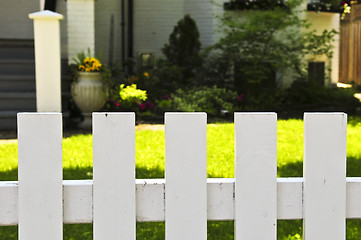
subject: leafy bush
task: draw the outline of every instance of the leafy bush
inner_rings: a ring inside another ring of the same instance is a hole
[[[133,84],[126,86],[122,83],[119,87],[119,89],[118,96],[117,96],[110,101],[108,102],[107,111],[133,111],[137,112],[139,110],[139,106],[145,101],[147,100],[147,92],[144,90],[138,89],[136,84]]]
[[[234,105],[237,101],[237,93],[233,91],[222,88],[212,87],[213,88],[205,87],[194,89],[186,91],[182,90],[177,90],[175,94],[172,95],[174,99],[174,107],[177,111],[194,112],[202,111],[206,112],[211,116],[217,116],[221,115],[221,111],[224,110],[230,113],[234,111]]]
[[[160,98],[165,95],[176,91],[177,89],[185,87],[182,78],[182,68],[176,65],[174,65],[167,61],[163,59],[159,59],[156,61],[156,65],[149,75],[149,77],[144,77],[144,75],[140,74],[138,82],[138,86],[143,89],[145,89],[150,97],[156,99]]]
[[[222,86],[228,81],[233,82],[233,90],[240,91],[248,91],[244,94],[251,95],[256,95],[262,92],[266,88],[277,88],[277,77],[276,72],[282,74],[291,69],[296,78],[307,78],[308,56],[319,56],[323,55],[328,58],[332,58],[332,44],[336,31],[333,30],[329,31],[326,30],[319,34],[314,31],[309,30],[310,24],[303,20],[299,11],[299,7],[302,2],[301,0],[291,0],[283,3],[287,6],[281,7],[276,6],[269,9],[247,11],[243,9],[242,13],[226,12],[221,18],[223,37],[213,47],[209,54],[213,55],[211,64],[215,62],[213,58],[217,57],[223,66],[222,72],[219,76],[217,85]],[[214,84],[217,75],[213,75],[212,84]],[[205,70],[209,69],[214,71],[208,67],[204,67]]]
[[[354,97],[355,90],[351,88],[335,88],[325,87],[315,82],[298,80],[293,83],[290,88],[286,90],[283,99],[284,102],[283,107],[285,109],[299,109],[307,111],[310,110],[319,110],[340,111],[344,111],[352,114],[356,113],[360,106],[360,102]]]
[[[167,60],[170,63],[179,67],[182,68],[182,76],[183,80],[186,83],[195,76],[195,69],[201,65],[201,58],[199,54],[200,53],[201,45],[199,38],[199,33],[197,25],[195,21],[187,13],[184,18],[179,21],[175,27],[169,38],[169,43],[165,45],[162,50]]]
[[[147,97],[146,91],[138,89],[136,84],[129,85],[131,86],[123,87],[126,85],[122,84],[120,86],[119,96],[120,94],[120,99],[125,103],[130,104],[134,102],[139,103],[141,102],[139,101],[144,101],[148,98]]]

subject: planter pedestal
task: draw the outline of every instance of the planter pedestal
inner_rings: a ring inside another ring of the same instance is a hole
[[[72,85],[72,89],[71,93],[74,101],[81,111],[85,119],[78,126],[84,129],[89,129],[92,125],[92,120],[91,118],[92,112],[98,111],[102,108],[106,101],[106,96],[103,83],[101,81],[101,74],[98,72],[78,72],[78,81]]]

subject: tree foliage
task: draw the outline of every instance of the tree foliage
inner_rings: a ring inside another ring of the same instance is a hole
[[[224,62],[226,58],[229,66],[222,72],[233,72],[235,87],[251,90],[256,93],[262,87],[266,86],[270,81],[270,75],[274,76],[276,72],[283,73],[288,69],[293,69],[297,79],[303,79],[307,78],[307,58],[309,61],[310,56],[318,56],[322,55],[328,58],[332,58],[332,40],[337,31],[331,30],[332,31],[324,30],[320,35],[310,29],[310,24],[301,18],[300,5],[302,1],[296,0],[287,1],[287,7],[275,7],[270,10],[235,11],[227,12],[221,17],[223,36],[215,45],[212,50],[212,58],[216,56]]]
[[[166,44],[162,50],[167,59],[171,64],[175,65],[184,69],[184,79],[194,78],[194,68],[201,65],[201,59],[199,53],[200,53],[201,45],[199,38],[199,33],[198,28],[195,21],[187,13],[183,19],[179,20],[173,31],[170,35],[168,44]]]

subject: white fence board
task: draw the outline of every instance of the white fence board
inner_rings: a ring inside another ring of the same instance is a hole
[[[165,179],[136,179],[136,195],[137,221],[142,222],[161,221],[165,221]]]
[[[345,218],[361,219],[361,178],[346,178],[346,136],[347,116],[341,113],[305,114],[304,167],[304,178],[276,178],[276,114],[262,113],[235,113],[235,144],[236,156],[235,179],[206,179],[206,113],[166,113],[166,179],[135,179],[135,113],[94,113],[94,180],[72,180],[62,181],[62,130],[61,113],[24,113],[18,115],[19,161],[19,182],[0,182],[0,226],[19,225],[19,239],[62,239],[62,223],[94,223],[94,239],[135,239],[135,222],[166,221],[166,239],[207,239],[207,220],[235,220],[236,239],[276,239],[276,219],[304,219],[304,239],[345,239]]]
[[[93,180],[63,180],[64,196],[64,223],[70,224],[83,223],[93,223],[92,208],[93,204],[92,199]],[[164,197],[165,179],[137,179],[136,205],[137,213],[137,221],[141,222],[156,221],[165,221],[164,213],[165,209],[164,204]],[[212,178],[208,180],[207,190],[208,188],[208,220],[234,220],[234,178],[225,179]],[[279,220],[291,220],[303,218],[303,178],[277,178],[278,197],[277,206],[277,214]],[[18,213],[17,209],[18,205],[18,184],[15,180],[11,182],[0,182],[0,226],[9,226],[18,224]],[[347,213],[346,217],[349,219],[361,219],[361,178],[356,178],[347,178]],[[76,193],[77,190],[81,193]]]
[[[281,220],[285,220],[302,219],[303,217],[303,178],[278,178],[277,181],[277,218]]]
[[[45,113],[41,114],[27,113],[19,113],[18,118],[18,188],[19,234],[19,240],[31,240],[35,239],[40,240],[62,240],[63,229],[62,176],[62,115],[59,113]]]
[[[234,178],[225,178],[221,179],[217,178],[207,178],[207,204],[208,220],[229,220],[234,219]]]
[[[94,209],[93,208],[94,220],[93,226],[94,232],[94,240],[132,239],[136,239],[135,229],[136,225],[135,186],[135,113],[93,113],[93,153]]]
[[[166,153],[165,174],[166,184],[165,188],[166,206],[165,216],[166,220],[166,239],[171,240],[203,240],[207,239],[207,121],[205,113],[166,113],[165,118],[165,149]]]
[[[277,119],[276,113],[235,113],[235,192],[236,196],[235,203],[235,239],[239,240],[246,239],[276,239],[277,219]]]
[[[346,114],[340,113],[306,113],[304,117],[304,217],[304,239],[310,240],[327,239],[336,239],[340,240],[345,239],[346,231],[345,227],[346,209],[346,140],[347,118]]]
[[[18,182],[10,181],[11,182],[3,181],[1,182],[0,183],[0,226],[6,226],[17,225],[18,223]]]
[[[63,180],[64,206],[64,224],[70,223],[74,224],[74,223],[78,224],[83,223],[89,223],[93,221],[93,180],[81,180],[83,181],[75,180]]]
[[[357,177],[353,177],[351,178],[346,178],[346,183],[347,181],[346,188],[347,192],[346,199],[346,214],[347,218],[353,219],[360,219],[361,217],[361,186],[361,178]]]

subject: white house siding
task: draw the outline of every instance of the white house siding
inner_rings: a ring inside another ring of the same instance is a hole
[[[67,17],[68,39],[68,58],[69,62],[72,62],[72,59],[76,57],[79,52],[85,51],[89,48],[92,53],[94,53],[95,40],[94,13],[94,0],[67,0]]]
[[[67,23],[67,1],[65,0],[57,0],[56,11],[56,12],[61,14],[64,16],[63,20],[60,21],[60,28],[61,46],[61,57],[63,58],[67,58],[68,56],[68,44]]]
[[[223,14],[223,4],[226,0],[217,0],[213,1],[209,0],[154,0],[134,0],[134,53],[137,54],[141,52],[153,52],[157,58],[158,57],[162,56],[162,47],[168,42],[169,36],[177,22],[186,14],[190,14],[197,24],[200,32],[200,39],[202,43],[202,47],[206,47],[212,45],[219,39],[220,35],[217,31],[219,26],[219,20],[216,16]]]
[[[211,2],[210,0],[201,0],[197,1],[191,0],[185,0],[185,13],[190,15],[196,22],[199,29],[200,35],[200,40],[202,43],[202,47],[206,47],[214,44],[214,26],[215,22],[212,20],[216,17],[213,15],[216,4]]]
[[[141,52],[153,52],[157,58],[162,55],[161,50],[165,43],[167,43],[170,34],[173,30],[174,26],[184,15],[184,1],[178,0],[134,0],[134,55],[135,55]]]
[[[110,41],[111,27],[111,16],[114,15],[113,42],[113,48],[112,52],[113,56],[113,61],[120,60],[121,58],[121,0],[96,0],[95,3],[95,53],[102,56],[101,57],[103,61],[108,62],[109,60]],[[124,0],[125,4],[128,0]],[[127,11],[125,8],[125,12]]]
[[[322,12],[318,13],[314,12],[307,12],[306,18],[312,25],[310,29],[312,30],[314,29],[320,35],[325,29],[330,30],[334,29],[339,32],[340,26],[340,14],[336,13],[328,13]],[[329,66],[331,67],[330,79],[330,83],[335,84],[338,82],[339,76],[339,42],[340,44],[339,34],[336,34],[334,39],[333,46],[334,44],[333,52],[333,56],[330,63],[327,63],[325,57],[320,57],[319,61],[325,61],[326,67]]]
[[[29,19],[28,14],[31,13],[36,12],[40,10],[39,4],[39,0],[0,0],[0,39],[34,39],[33,28],[33,20]]]

